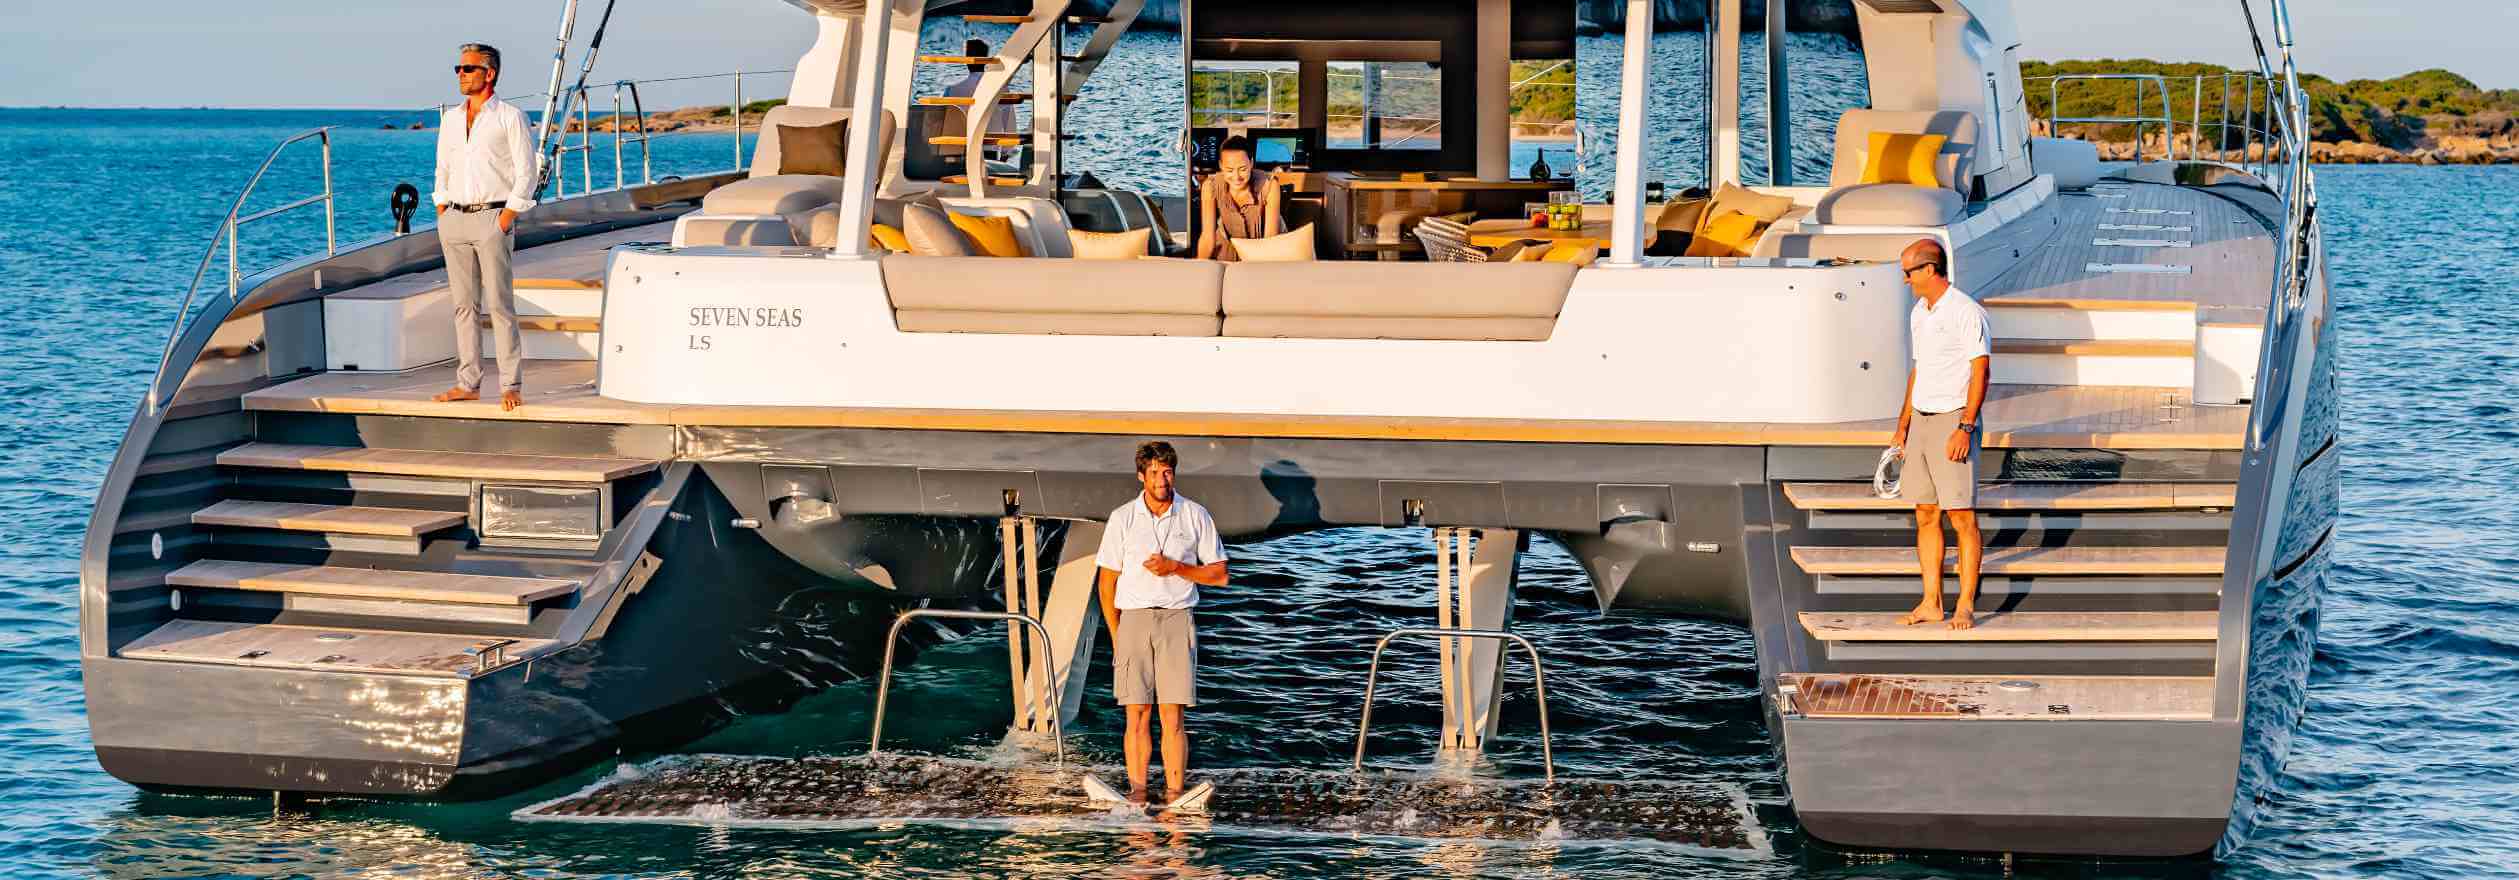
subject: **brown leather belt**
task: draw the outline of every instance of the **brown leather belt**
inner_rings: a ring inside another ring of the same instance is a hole
[[[503,209],[507,202],[503,200],[472,204],[450,204],[446,207],[450,210],[462,213],[478,213],[483,211]]]

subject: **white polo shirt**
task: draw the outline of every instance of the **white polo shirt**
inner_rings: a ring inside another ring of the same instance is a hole
[[[1120,609],[1141,608],[1186,609],[1197,605],[1198,585],[1181,575],[1156,576],[1142,565],[1150,554],[1157,554],[1194,567],[1226,561],[1222,543],[1208,510],[1176,492],[1164,515],[1157,516],[1147,508],[1142,490],[1128,503],[1114,510],[1106,526],[1096,559],[1097,567],[1119,572],[1115,602]]]
[[[1944,292],[1937,305],[1929,307],[1920,295],[1912,306],[1909,318],[1915,379],[1909,404],[1918,411],[1936,414],[1964,408],[1972,374],[1971,361],[1991,354],[1990,324],[1984,308],[1955,285]]]

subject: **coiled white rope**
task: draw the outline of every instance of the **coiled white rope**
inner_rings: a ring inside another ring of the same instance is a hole
[[[1873,490],[1878,498],[1894,498],[1899,494],[1903,455],[1903,449],[1899,447],[1889,447],[1882,452],[1878,462],[1873,480]]]

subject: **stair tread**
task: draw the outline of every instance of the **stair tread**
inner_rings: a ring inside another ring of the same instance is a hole
[[[220,501],[193,513],[190,520],[196,524],[328,533],[403,537],[413,537],[464,523],[468,516],[461,512],[361,506],[349,506],[231,499]]]
[[[173,571],[165,579],[170,586],[235,589],[331,596],[474,604],[525,605],[541,599],[576,591],[578,581],[546,578],[475,575],[436,571],[411,571],[222,560],[200,560]]]
[[[255,667],[415,674],[435,677],[468,678],[481,668],[479,658],[466,652],[485,650],[499,642],[508,642],[497,659],[508,664],[546,651],[554,642],[542,639],[507,639],[495,637],[175,619],[138,638],[119,652],[125,658],[181,661]]]
[[[929,106],[953,106],[968,107],[976,104],[977,99],[969,96],[924,96],[916,99],[916,103]],[[1027,92],[1011,92],[999,95],[996,103],[1007,104],[1017,104],[1027,102],[1033,97]]]
[[[1813,718],[1958,718],[1996,720],[2210,720],[2215,681],[2210,677],[2080,676],[2007,676],[1787,673],[1779,676],[1779,685],[1792,685],[1794,710]]]
[[[591,457],[524,455],[267,443],[255,442],[221,451],[216,462],[229,466],[337,472],[486,479],[515,479],[560,482],[603,482],[652,470],[660,463],[650,460]]]
[[[2111,339],[2091,340],[2005,338],[1994,340],[1992,347],[1995,354],[2148,357],[2192,357],[2195,353],[2192,339]]]
[[[983,135],[980,140],[983,145],[994,146],[1020,146],[1024,140],[1022,136],[1007,134]],[[971,137],[947,135],[930,137],[929,141],[932,145],[947,146],[967,146],[971,141]]]
[[[601,321],[599,317],[542,315],[530,315],[518,314],[515,319],[520,331],[585,332],[601,332]],[[493,319],[485,316],[479,320],[479,326],[485,329],[494,328]]]
[[[991,56],[933,55],[919,55],[918,60],[924,63],[957,64],[965,65],[982,64],[993,67],[1000,65],[999,60]]]
[[[601,290],[605,284],[601,277],[583,278],[551,278],[517,277],[512,280],[511,287],[515,289],[538,290]]]
[[[1935,624],[1903,625],[1904,612],[1800,612],[1800,623],[1813,637],[1832,642],[2013,641],[2211,641],[2217,639],[2217,611],[2151,611],[2143,612],[2042,612],[1978,613],[1974,628],[1958,630]]]
[[[2177,547],[2086,547],[1995,547],[1985,550],[1980,571],[1987,575],[2164,575],[2221,573],[2227,548],[2215,546]],[[1878,547],[1833,547],[1797,546],[1790,549],[1794,562],[1807,573],[1818,575],[1921,575],[1916,551],[1910,546]],[[1945,556],[1945,571],[1950,571],[1957,558],[1955,550]]]
[[[2235,505],[2235,484],[2170,483],[2040,483],[2000,482],[1981,484],[1977,494],[1977,510],[2122,510],[2182,508],[2228,508]],[[1786,497],[1797,508],[1807,510],[1906,510],[1914,504],[1896,497],[1881,498],[1874,494],[1870,483],[1836,482],[1793,482],[1785,484]]]
[[[1021,24],[1032,20],[1031,16],[1025,15],[981,14],[965,14],[960,16],[964,22],[972,23]]]

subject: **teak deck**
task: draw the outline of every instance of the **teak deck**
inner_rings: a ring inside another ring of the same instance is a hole
[[[170,573],[165,580],[169,586],[291,593],[349,598],[499,605],[523,605],[576,590],[579,583],[570,580],[472,575],[438,571],[409,571],[201,559]]]
[[[1801,612],[1799,622],[1814,638],[1835,642],[2009,641],[2014,642],[2095,641],[2214,641],[2217,637],[2217,611],[2139,612],[2044,612],[1978,613],[1971,629],[1955,629],[1933,624],[1901,624],[1902,612]]]
[[[2023,676],[1998,678],[1974,676],[1785,673],[1779,683],[1795,688],[1794,708],[1808,717],[1861,719],[1972,718],[2003,720],[2210,720],[2214,680],[2210,677]]]
[[[235,623],[199,620],[174,620],[133,641],[119,652],[122,657],[272,668],[409,674],[433,677],[465,678],[480,667],[480,659],[467,651],[504,650],[492,658],[509,662],[540,653],[554,643],[540,639],[504,639],[391,631]]]

